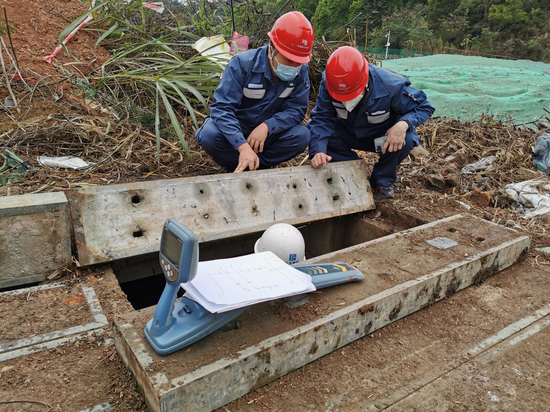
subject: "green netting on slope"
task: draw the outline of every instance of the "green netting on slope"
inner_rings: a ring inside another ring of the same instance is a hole
[[[387,53],[388,59],[408,58],[413,57],[418,57],[435,55],[437,53],[417,50],[395,49],[388,48]],[[386,48],[382,47],[368,47],[367,50],[368,53],[378,60],[386,60]],[[364,50],[364,47],[361,47],[360,50]]]
[[[414,86],[425,91],[431,103],[436,109],[434,116],[456,118],[464,120],[477,120],[483,114],[510,116],[519,124],[533,121],[548,115],[542,108],[550,109],[550,65],[526,60],[505,60],[481,57],[444,54],[440,55],[383,61],[383,67],[407,75]]]
[[[429,56],[437,54],[432,52],[417,50],[397,49],[393,49],[389,48],[387,51],[388,58],[386,59],[386,47],[367,47],[367,52],[377,60],[379,61],[382,60],[403,58],[416,57]],[[364,52],[364,46],[356,46],[362,52]]]

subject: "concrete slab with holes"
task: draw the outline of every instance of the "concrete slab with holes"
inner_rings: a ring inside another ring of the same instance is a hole
[[[76,189],[68,193],[79,259],[85,265],[137,256],[157,251],[164,221],[169,218],[179,221],[189,227],[198,237],[200,242],[229,238],[263,230],[277,222],[297,224],[374,209],[375,206],[364,162],[360,160],[332,164],[320,169],[314,169],[310,166],[266,170],[236,174],[227,174]]]

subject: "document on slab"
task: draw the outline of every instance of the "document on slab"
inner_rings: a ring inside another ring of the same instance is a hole
[[[315,289],[310,276],[290,266],[271,252],[264,252],[235,258],[198,262],[197,273],[193,280],[182,285],[188,297],[198,302],[208,310],[214,313],[222,312],[266,301],[314,291]]]

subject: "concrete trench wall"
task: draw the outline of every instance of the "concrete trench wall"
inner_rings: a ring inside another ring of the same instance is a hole
[[[59,268],[71,260],[71,234],[68,202],[64,193],[60,192],[53,193],[0,197],[0,288],[9,287],[42,281]]]
[[[365,217],[363,212],[297,225],[304,238],[306,246],[305,256],[310,258],[385,236],[391,233],[394,228],[384,220],[372,220]],[[255,241],[261,236],[261,232],[254,232],[242,236],[201,243],[199,257],[200,261],[235,257],[253,253]],[[153,253],[132,258],[116,261],[110,264],[121,284],[128,282],[150,277],[153,273],[161,275],[162,271],[158,259],[158,254]],[[403,230],[410,226],[402,226]]]
[[[175,219],[185,224],[198,236],[201,243],[232,238],[264,230],[272,224],[280,222],[299,224],[375,209],[375,205],[363,162],[359,160],[332,164],[320,170],[306,166],[265,170],[235,175],[225,174],[105,186],[95,186],[53,193],[0,197],[0,288],[10,287],[43,281],[51,274],[71,260],[73,249],[83,266],[137,257],[158,252],[162,225],[167,218]]]

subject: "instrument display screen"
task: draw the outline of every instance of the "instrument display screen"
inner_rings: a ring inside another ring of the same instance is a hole
[[[179,269],[180,259],[182,251],[183,245],[183,241],[172,232],[165,227],[162,237],[161,249],[160,251],[162,255],[172,263],[175,267]]]

